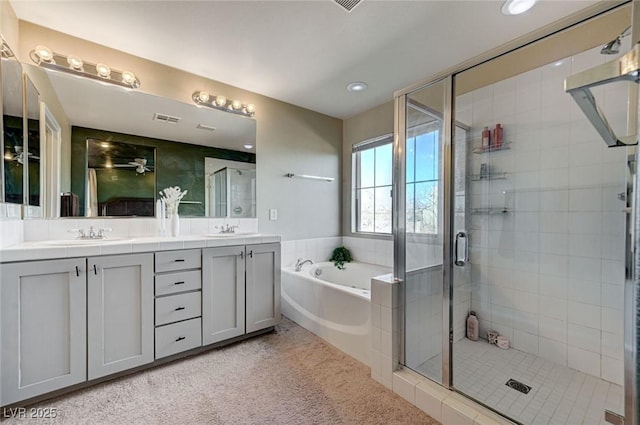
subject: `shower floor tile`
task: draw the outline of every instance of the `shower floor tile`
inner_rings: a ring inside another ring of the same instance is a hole
[[[555,363],[532,354],[513,349],[503,350],[482,340],[476,342],[463,339],[453,345],[453,385],[456,390],[482,403],[523,424],[539,425],[605,425],[604,410],[608,409],[617,412],[623,412],[623,390],[620,386]],[[427,376],[439,376],[441,368],[441,356],[437,355],[418,367],[417,371]],[[532,387],[527,395],[505,385],[509,379],[514,379]]]

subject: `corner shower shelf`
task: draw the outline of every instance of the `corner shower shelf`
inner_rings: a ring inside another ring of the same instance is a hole
[[[506,172],[501,172],[497,173],[491,173],[487,175],[474,174],[469,176],[471,181],[476,181],[497,180],[506,179]]]
[[[500,214],[506,214],[510,212],[508,208],[500,207],[502,208],[483,207],[485,208],[472,208],[471,211],[472,214],[497,215]]]
[[[510,149],[510,146],[511,142],[505,142],[499,147],[493,147],[495,146],[484,148],[480,146],[477,146],[473,148],[473,153],[477,154],[481,154],[486,153],[497,151],[506,150]]]

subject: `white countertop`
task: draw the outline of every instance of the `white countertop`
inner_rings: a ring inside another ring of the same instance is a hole
[[[193,249],[237,245],[245,245],[280,242],[282,238],[278,235],[254,234],[240,234],[230,236],[218,237],[205,235],[199,236],[155,237],[138,237],[127,239],[117,239],[79,245],[71,239],[67,245],[63,240],[51,241],[35,241],[25,242],[4,248],[0,250],[0,262],[10,262],[78,257],[162,251],[184,249]]]

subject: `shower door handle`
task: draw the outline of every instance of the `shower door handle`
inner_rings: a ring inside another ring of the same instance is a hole
[[[468,235],[462,231],[457,233],[455,237],[454,250],[454,264],[457,266],[463,266],[467,263],[469,258],[468,249]]]

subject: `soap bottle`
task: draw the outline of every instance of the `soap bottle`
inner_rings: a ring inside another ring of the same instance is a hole
[[[490,135],[491,133],[488,127],[485,126],[482,132],[482,138],[481,147],[482,151],[485,151],[490,149]]]
[[[474,341],[478,341],[479,329],[479,322],[476,315],[475,311],[470,311],[467,319],[466,326],[466,330],[467,338]]]
[[[503,130],[502,125],[498,123],[495,128],[494,131],[494,148],[498,148],[502,147],[503,143]]]

